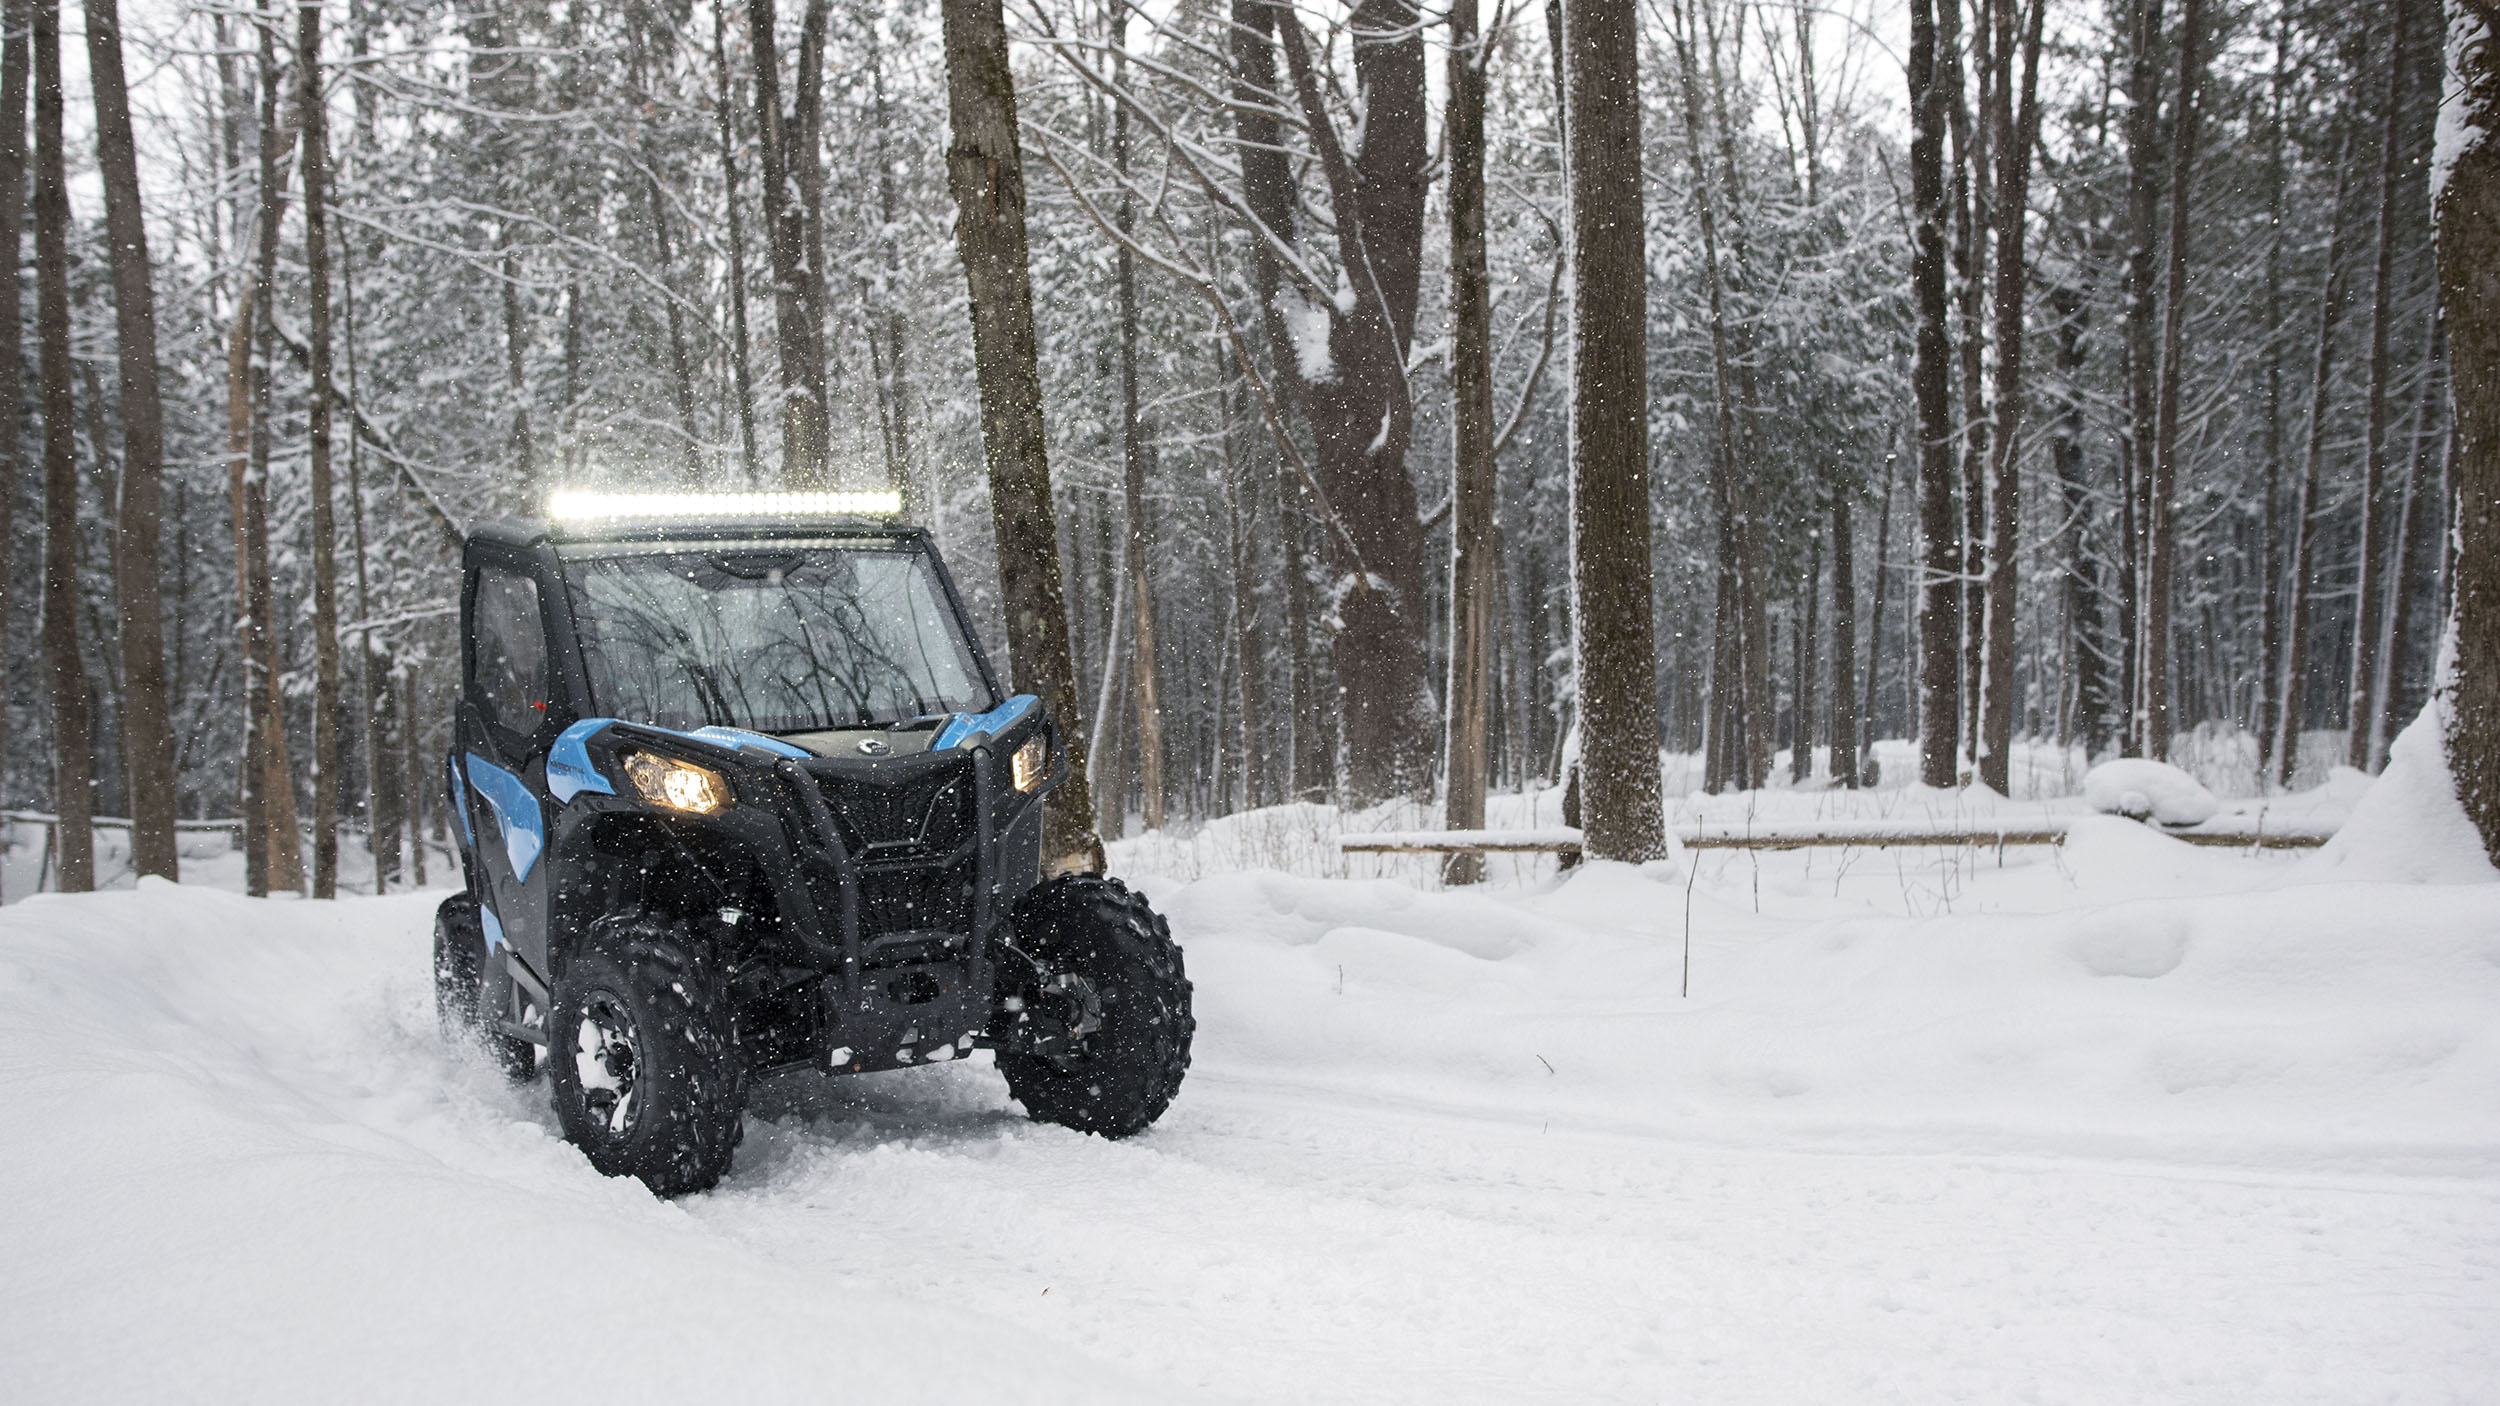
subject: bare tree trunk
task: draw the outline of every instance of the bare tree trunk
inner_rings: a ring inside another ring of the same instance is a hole
[[[159,550],[164,443],[153,288],[122,53],[117,0],[85,0],[86,36],[116,311],[123,446],[115,560],[122,671],[120,707],[123,758],[133,825],[131,859],[135,874],[179,877],[175,837],[175,756],[165,672]]]
[[[1646,284],[1638,72],[1639,11],[1632,0],[1565,0],[1569,144],[1567,162],[1574,290],[1573,395],[1571,416],[1573,591],[1582,739],[1580,773],[1588,857],[1638,862],[1663,853],[1647,457]]]
[[[13,407],[22,401],[24,374],[20,280],[26,200],[29,15],[26,0],[9,0],[0,12],[0,128],[0,386],[11,388]],[[17,414],[12,410],[0,439],[0,549],[14,553],[17,527],[15,508],[23,470]],[[19,594],[13,571],[0,571],[0,636],[4,636],[9,614]],[[15,662],[0,650],[0,699],[8,698],[7,676]],[[6,711],[0,705],[0,756],[7,756]]]
[[[1816,643],[1818,637],[1821,566],[1821,544],[1819,540],[1809,546],[1809,566],[1801,601],[1801,618],[1794,622],[1793,635],[1794,678],[1793,733],[1791,765],[1791,783],[1804,784],[1813,776],[1813,753],[1817,728],[1815,691],[1817,674]]]
[[[2160,73],[2159,52],[2163,41],[2162,0],[2131,0],[2126,87],[2129,106],[2124,132],[2128,178],[2128,205],[2126,215],[2124,346],[2127,370],[2126,557],[2122,587],[2122,627],[2128,641],[2126,660],[2127,719],[2124,734],[2129,755],[2143,751],[2147,662],[2144,625],[2156,606],[2145,598],[2143,539],[2157,433],[2156,290],[2156,226],[2162,178],[2159,144]]]
[[[1120,344],[1121,435],[1125,521],[1123,564],[1129,575],[1134,637],[1131,653],[1136,705],[1136,737],[1143,824],[1148,832],[1165,828],[1165,721],[1162,710],[1153,593],[1148,571],[1149,526],[1145,497],[1152,430],[1141,421],[1137,364],[1139,324],[1134,256],[1130,246],[1135,216],[1134,200],[1127,184],[1129,161],[1129,108],[1120,103],[1113,112],[1113,164],[1123,183],[1116,216],[1120,239],[1115,255]],[[1125,86],[1127,13],[1118,9],[1111,20],[1115,83]]]
[[[948,155],[950,187],[958,208],[957,242],[968,285],[993,516],[1011,658],[1019,684],[1040,696],[1058,725],[1072,771],[1045,814],[1045,863],[1054,868],[1102,869],[1068,634],[1041,403],[1014,90],[1000,0],[944,0],[942,11],[953,137]]]
[[[2145,594],[2143,600],[2143,755],[2166,762],[2174,727],[2169,686],[2174,537],[2172,502],[2176,495],[2178,421],[2191,195],[2203,76],[2200,56],[2202,0],[2184,0],[2179,85],[2175,101],[2170,189],[2170,212],[2153,467],[2147,497]]]
[[[1960,542],[1954,495],[1956,483],[1953,448],[1957,432],[1950,394],[1951,356],[1947,326],[1944,149],[1947,109],[1953,98],[1941,82],[1934,0],[1912,0],[1909,86],[1913,125],[1910,157],[1914,224],[1912,279],[1917,320],[1912,377],[1919,448],[1919,511],[1922,565],[1918,586],[1918,720],[1922,784],[1941,789],[1955,785],[1959,742]]]
[[[1986,604],[1987,498],[1990,429],[1983,368],[1987,328],[1984,310],[1988,255],[1985,230],[1991,226],[1989,128],[1983,121],[1974,132],[1965,95],[1959,0],[1941,0],[1938,69],[1948,104],[1953,251],[1956,291],[1959,422],[1960,589],[1957,728],[1961,751],[1957,759],[1957,780],[1969,779],[1958,767],[1975,759],[1981,744],[1979,706]],[[1983,111],[1990,83],[1988,0],[1973,0],[1972,61]]]
[[[790,151],[798,136],[782,109],[774,0],[748,0],[766,232],[775,285],[776,341],[782,378],[783,482],[794,489],[822,485],[828,466],[828,411],[820,335],[813,334],[807,251],[807,217]]]
[[[1992,302],[1997,346],[1994,430],[1988,502],[1989,537],[1984,644],[1980,682],[1979,777],[1983,785],[2009,796],[2014,704],[2020,475],[2018,453],[2023,414],[2026,280],[2025,244],[2028,189],[2040,121],[2037,84],[2046,0],[2030,0],[2028,22],[2021,35],[2019,76],[2016,65],[2018,0],[1988,0],[1994,29],[1996,74],[1989,86],[1989,108],[1996,165]]]
[[[2052,457],[2062,494],[2066,522],[2062,536],[2066,563],[2064,600],[2075,734],[2082,736],[2087,757],[2100,754],[2117,739],[2101,612],[2104,577],[2100,564],[2089,552],[2090,490],[2086,481],[2083,443],[2086,432],[2080,382],[2086,359],[2084,336],[2088,305],[2082,289],[2061,282],[2050,287],[2051,305],[2057,320],[2056,364],[2067,391],[2052,447]]]
[[[37,269],[39,372],[45,470],[45,515],[42,644],[53,722],[55,798],[59,837],[56,888],[62,892],[84,892],[94,888],[92,716],[78,633],[78,491],[67,269],[68,207],[62,133],[63,110],[58,9],[38,0],[33,9],[35,156],[33,202]]]
[[[2394,0],[2384,124],[2373,292],[2364,480],[2361,499],[2360,550],[2348,725],[2347,764],[2366,771],[2372,763],[2371,738],[2378,710],[2378,632],[2373,626],[2381,611],[2386,563],[2388,385],[2391,373],[2388,343],[2393,316],[2392,271],[2399,185],[2405,166],[2402,143],[2410,3]]]
[[[1218,342],[1211,337],[1208,344],[1217,395],[1217,435],[1227,514],[1232,626],[1239,697],[1239,764],[1243,808],[1257,808],[1266,802],[1268,765],[1264,747],[1268,707],[1265,670],[1253,580],[1255,569],[1251,538],[1257,529],[1257,499],[1255,493],[1246,494],[1236,455],[1228,366]],[[1210,230],[1210,252],[1220,249],[1220,231]]]
[[[2268,240],[2264,273],[2265,383],[2263,450],[2265,459],[2260,526],[2262,584],[2259,669],[2256,723],[2260,787],[2271,777],[2281,721],[2281,664],[2284,606],[2281,506],[2282,486],[2283,319],[2281,302],[2287,180],[2284,108],[2288,79],[2289,9],[2277,13],[2274,36],[2274,60],[2269,86],[2266,136]]]
[[[2491,0],[2455,0],[2450,8],[2448,101],[2458,104],[2451,130],[2464,134],[2433,197],[2441,304],[2448,323],[2457,522],[2451,631],[2453,660],[2442,685],[2450,692],[2445,728],[2449,767],[2461,801],[2494,862],[2500,865],[2500,5]]]
[[[2338,322],[2346,294],[2343,282],[2344,211],[2350,167],[2351,133],[2347,123],[2338,144],[2325,285],[2322,295],[2305,434],[2302,477],[2293,518],[2289,621],[2285,637],[2280,735],[2275,749],[2277,785],[2289,786],[2298,760],[2298,745],[2305,718],[2308,637],[2311,617],[2313,561],[2315,555],[2321,466]]]
[[[367,838],[376,894],[387,893],[400,874],[400,830],[404,807],[398,766],[389,749],[394,709],[386,656],[375,643],[361,449],[363,436],[351,431],[348,437],[349,495],[357,597],[359,681],[362,696]],[[340,243],[347,401],[352,413],[359,400],[356,349],[355,282],[353,268],[353,237]]]
[[[341,689],[336,590],[334,495],[331,460],[332,362],[326,221],[328,165],[324,95],[321,84],[319,4],[298,5],[298,69],[303,150],[304,222],[309,314],[310,388],[308,397],[310,522],[316,669],[314,704],[314,898],[335,898],[338,843]],[[518,413],[516,436],[523,446],[526,476],[526,402]],[[513,322],[514,292],[509,276],[505,288],[508,330]],[[516,396],[520,388],[517,339],[511,350]]]
[[[1831,667],[1830,693],[1832,710],[1830,733],[1831,776],[1834,786],[1852,790],[1861,786],[1858,762],[1860,717],[1858,709],[1856,659],[1856,595],[1853,515],[1849,492],[1834,492],[1830,516],[1833,550],[1832,612],[1830,629]]]
[[[414,667],[402,675],[399,711],[405,754],[404,788],[412,883],[421,890],[427,883],[427,835],[425,823],[429,813],[428,797],[433,794],[432,767],[424,749],[425,722],[418,710],[418,685]]]
[[[760,482],[751,377],[746,275],[739,177],[734,126],[734,102],[725,39],[725,0],[713,0],[712,9],[715,74],[715,112],[723,174],[723,203],[728,263],[728,295],[732,335],[732,382],[745,478],[750,485]]]
[[[1444,125],[1450,165],[1447,190],[1450,251],[1454,457],[1451,518],[1452,552],[1449,611],[1449,669],[1446,707],[1444,820],[1450,829],[1479,829],[1484,825],[1491,701],[1496,490],[1490,301],[1484,183],[1485,65],[1491,54],[1478,40],[1476,0],[1453,0],[1449,14],[1449,45]],[[1445,884],[1473,884],[1482,878],[1482,855],[1456,852],[1442,865]]]
[[[1297,102],[1328,185],[1341,259],[1351,283],[1352,309],[1328,308],[1332,376],[1305,382],[1302,395],[1331,526],[1331,564],[1336,584],[1333,652],[1338,682],[1340,745],[1347,799],[1357,805],[1430,795],[1438,717],[1426,659],[1423,542],[1414,483],[1404,460],[1413,429],[1412,391],[1404,374],[1419,295],[1427,149],[1424,60],[1420,20],[1410,0],[1360,0],[1349,20],[1362,126],[1361,149],[1349,158],[1326,107],[1298,17],[1282,15],[1280,31]]]
[[[882,39],[871,20],[868,26],[868,56],[878,161],[878,195],[887,286],[885,292],[886,309],[870,339],[873,353],[878,335],[883,337],[882,365],[879,369],[879,391],[887,410],[889,473],[896,488],[935,507],[935,483],[927,495],[919,493],[911,437],[911,417],[908,392],[906,319],[902,294],[904,271],[898,235],[901,213],[891,149],[892,108],[885,84]]]
[[[1897,457],[1887,450],[1884,488],[1880,499],[1866,657],[1860,740],[1857,744],[1857,785],[1870,787],[1878,781],[1872,748],[1879,722],[1879,694],[1884,633],[1884,614],[1888,597],[1890,549]],[[1905,633],[1905,646],[1915,653],[1917,642]],[[1915,687],[1916,667],[1904,669]],[[1915,726],[1915,714],[1908,720]]]

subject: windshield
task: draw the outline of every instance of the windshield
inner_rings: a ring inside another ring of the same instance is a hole
[[[766,733],[883,725],[930,714],[985,711],[995,703],[931,562],[918,551],[878,544],[786,542],[664,543],[629,549],[608,545],[565,553],[565,571],[593,703],[603,714],[675,728],[727,725]]]

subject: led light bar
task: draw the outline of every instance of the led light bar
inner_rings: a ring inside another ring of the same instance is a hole
[[[625,520],[749,519],[818,516],[888,516],[901,513],[901,492],[891,489],[852,491],[776,492],[658,492],[638,493],[561,489],[549,493],[546,507],[551,518],[564,521]]]

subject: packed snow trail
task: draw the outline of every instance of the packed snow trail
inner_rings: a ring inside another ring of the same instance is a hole
[[[2206,854],[2110,820],[2067,849],[1973,879],[1964,917],[1906,920],[1774,875],[1764,913],[1736,877],[1696,885],[1692,998],[1677,997],[1685,887],[1673,874],[1594,865],[1566,882],[1470,895],[1260,874],[1151,885],[1184,944],[1200,996],[1199,1058],[1170,1115],[1144,1138],[1115,1144],[1025,1122],[987,1062],[845,1080],[789,1075],[759,1086],[739,1160],[719,1191],[669,1204],[595,1173],[555,1134],[542,1083],[515,1089],[436,1039],[427,966],[431,896],[278,903],[174,886],[14,904],[0,918],[0,1347],[14,1401],[441,1399],[507,1391],[544,1399],[1600,1401],[2471,1398],[2500,1372],[2500,883],[2393,884],[2331,854],[2302,866]]]

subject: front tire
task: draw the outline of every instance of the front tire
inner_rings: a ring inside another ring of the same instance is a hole
[[[1114,878],[1066,874],[1032,889],[1017,906],[1012,919],[1013,943],[1039,970],[1014,994],[1022,1028],[1032,1029],[1046,1011],[1074,1034],[1038,1047],[1024,1042],[1002,1042],[996,1059],[1012,1093],[1034,1119],[1112,1138],[1130,1137],[1151,1125],[1169,1107],[1188,1065],[1194,1028],[1190,983],[1166,922],[1143,898]]]
[[[564,1133],[604,1175],[636,1177],[664,1198],[709,1189],[727,1172],[742,1134],[745,1088],[729,990],[682,922],[640,916],[602,920],[563,966],[554,983],[548,1064],[556,1112]]]
[[[493,1014],[484,1009],[486,947],[478,902],[472,894],[460,893],[445,900],[438,908],[435,926],[433,964],[438,1026],[446,1043],[479,1046],[508,1078],[517,1083],[527,1081],[535,1071],[536,1047],[529,1041],[509,1036],[496,1029]]]

